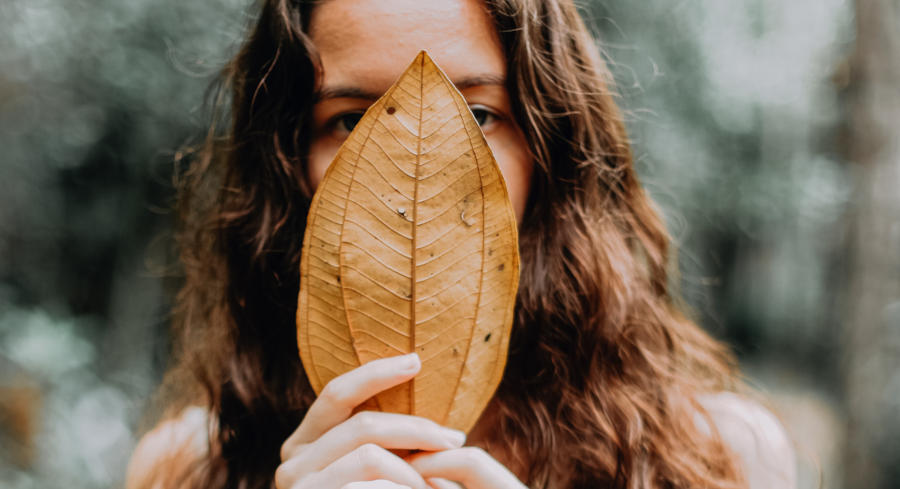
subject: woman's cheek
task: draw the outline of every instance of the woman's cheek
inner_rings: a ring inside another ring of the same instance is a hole
[[[333,160],[337,152],[339,145],[330,144],[326,141],[319,139],[312,142],[309,149],[307,165],[307,177],[313,190],[314,191],[323,178],[329,165]]]
[[[512,128],[505,127],[485,136],[504,177],[511,202],[516,214],[517,221],[521,222],[529,195],[533,163],[527,149],[527,145],[523,136]]]

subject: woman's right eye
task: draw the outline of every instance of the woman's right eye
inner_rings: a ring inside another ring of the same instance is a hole
[[[347,113],[336,116],[333,120],[333,126],[337,133],[349,134],[353,130],[360,120],[363,114],[360,112],[350,112],[352,113]]]

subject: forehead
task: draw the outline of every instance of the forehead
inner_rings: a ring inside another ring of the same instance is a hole
[[[493,24],[483,4],[476,0],[327,0],[314,9],[310,21],[310,35],[320,54],[324,70],[323,86],[355,86],[381,94],[389,87],[421,50],[426,51],[454,82],[472,75],[493,74],[501,77],[505,76],[505,59]]]

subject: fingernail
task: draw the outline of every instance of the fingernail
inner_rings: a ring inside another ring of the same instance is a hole
[[[403,356],[403,372],[409,372],[416,371],[421,367],[420,359],[417,353],[412,353]]]
[[[466,435],[464,432],[452,429],[445,428],[445,439],[450,443],[451,447],[455,448],[462,447],[464,444],[466,439]]]

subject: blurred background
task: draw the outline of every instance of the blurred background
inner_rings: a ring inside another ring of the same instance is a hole
[[[706,330],[734,346],[751,381],[769,395],[799,448],[802,488],[900,488],[900,128],[900,1],[896,0],[593,0],[579,2],[613,65],[643,181],[663,211],[679,253],[682,292]],[[204,130],[203,94],[215,72],[234,51],[255,14],[252,0],[2,0],[0,10],[0,486],[11,489],[120,487],[146,401],[160,381],[170,347],[167,331],[173,294],[178,285],[171,232],[173,158],[183,144],[198,140]]]

